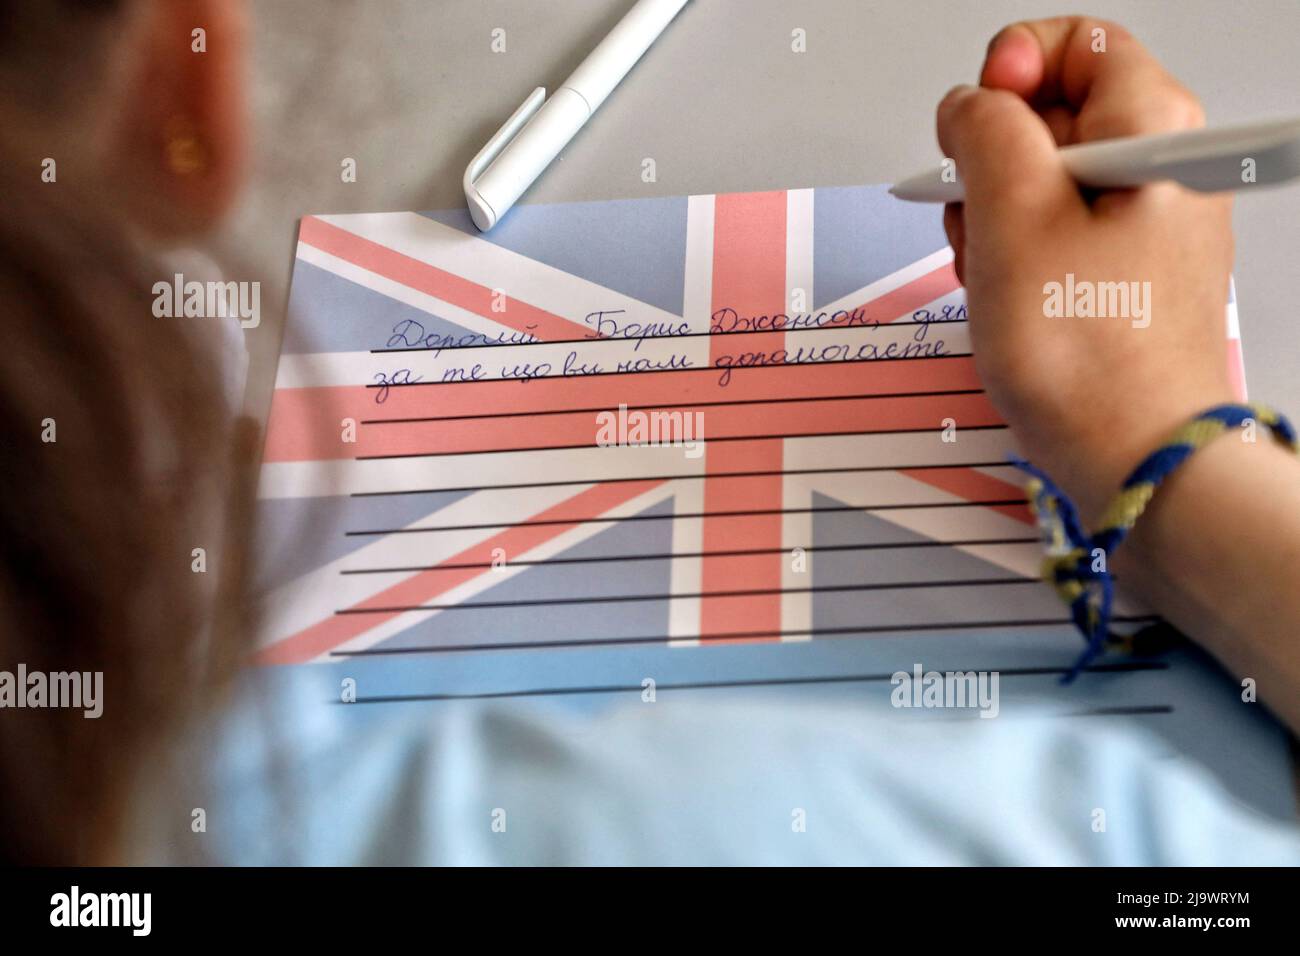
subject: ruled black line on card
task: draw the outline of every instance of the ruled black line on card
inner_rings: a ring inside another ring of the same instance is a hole
[[[640,603],[664,601],[748,597],[778,594],[814,594],[914,590],[941,588],[986,587],[1017,585],[1042,585],[1040,577],[1014,576],[1002,578],[946,579],[922,581],[876,582],[841,585],[815,585],[806,587],[742,589],[705,592],[594,595],[529,599],[512,601],[467,601],[442,604],[428,604],[354,607],[335,610],[336,615],[391,614],[428,611],[455,612],[512,608]]]
[[[822,546],[815,549],[812,545],[775,548],[762,548],[706,551],[624,554],[508,561],[504,566],[511,567],[616,563],[752,556],[789,553],[795,550],[801,550],[811,557],[817,554],[844,552],[1003,545],[1039,545],[1040,539],[1036,537],[1030,537],[919,541],[913,542],[886,542]],[[411,573],[439,570],[485,569],[497,566],[490,562],[450,562],[445,564],[343,569],[338,572],[343,575],[397,573]]]
[[[644,689],[640,683],[628,685],[595,685],[576,687],[554,687],[507,691],[428,694],[360,696],[352,703],[388,703],[515,698],[592,694],[642,693]],[[770,678],[728,681],[706,681],[656,684],[656,693],[676,691],[873,683],[889,683],[894,674],[872,673],[866,674]],[[1121,706],[1069,712],[1057,716],[1117,716],[1173,713],[1175,708],[1167,704],[1148,704],[1129,707]],[[1069,668],[997,668],[1000,678],[1063,676],[1069,672]],[[1134,662],[1126,665],[1097,665],[1086,668],[1084,673],[1118,673],[1163,669],[1156,663]]]
[[[349,497],[376,497],[522,489],[612,483],[680,481],[735,478],[825,474],[850,474],[901,471],[948,470],[979,468],[1013,468],[1008,460],[966,462],[964,463],[876,465],[816,468],[760,470],[680,474],[662,474],[637,476],[570,479],[539,482],[521,482],[490,485],[456,486],[441,488],[404,489],[381,491],[350,492]]]
[[[574,638],[544,641],[504,641],[487,643],[426,645],[330,651],[332,657],[352,657],[406,655],[561,648],[605,647],[666,644],[696,641],[711,645],[779,640],[787,637],[844,640],[860,635],[880,635],[988,629],[1024,629],[1050,627],[1075,627],[1069,618],[1054,618],[915,623],[911,624],[869,625],[751,631],[706,636],[668,635],[649,635],[618,637]],[[1152,615],[1120,616],[1111,617],[1114,624],[1151,624],[1159,619]],[[1091,665],[1089,670],[1117,667],[1127,663]],[[1162,669],[1168,666],[1165,662],[1154,662]]]
[[[823,402],[918,398],[984,394],[984,389],[975,388],[894,393],[878,393],[727,400],[723,401],[702,401],[621,406],[626,411],[643,411],[647,410]],[[360,425],[379,425],[507,418],[521,418],[611,412],[619,410],[608,406],[535,410],[515,412],[499,412],[465,415],[433,416],[369,419],[360,420]]]
[[[648,521],[671,521],[681,519],[729,517],[743,517],[779,514],[801,514],[847,512],[866,512],[954,508],[1016,506],[1028,504],[1025,498],[991,500],[913,503],[874,505],[845,505],[799,508],[759,509],[686,513],[680,514],[611,516],[587,518],[563,518],[531,520],[516,522],[356,530],[345,531],[344,536],[382,536],[394,534],[415,534],[470,530],[503,529],[534,526],[599,524]]]
[[[540,446],[517,448],[502,448],[437,452],[410,452],[379,455],[359,455],[355,457],[356,461],[450,457],[471,455],[516,454],[546,451],[566,451],[610,447],[669,447],[678,448],[682,445],[632,445],[604,446],[594,443]],[[926,428],[862,430],[825,432],[774,433],[770,434],[722,436],[695,440],[698,446],[728,442],[755,441],[770,441],[807,438],[826,438],[883,435],[928,434],[938,433],[941,429],[936,427]],[[962,432],[983,431],[1007,431],[1009,426],[1004,425],[961,425]]]

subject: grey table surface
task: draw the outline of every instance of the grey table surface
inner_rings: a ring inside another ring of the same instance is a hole
[[[246,333],[250,353],[249,408],[263,414],[272,388],[299,217],[313,213],[439,209],[462,205],[461,172],[486,139],[536,85],[556,87],[631,5],[631,0],[253,0],[250,81],[255,128],[250,186],[216,243],[234,276],[263,282],[263,324]],[[988,40],[1004,23],[1063,12],[1043,0],[694,0],[528,194],[526,202],[675,195],[891,181],[939,158],[933,132],[933,107],[950,85],[974,80]],[[1124,23],[1204,100],[1211,124],[1300,112],[1300,2],[1291,0],[1097,0],[1085,11]],[[1290,283],[1300,247],[1300,187],[1245,195],[1237,203],[1237,288],[1251,395],[1300,416],[1300,348],[1293,326]],[[343,183],[340,163],[355,158],[358,181]],[[658,181],[642,182],[642,160],[655,159]],[[791,33],[806,30],[806,53],[792,52]],[[505,30],[506,52],[491,51],[492,30]]]

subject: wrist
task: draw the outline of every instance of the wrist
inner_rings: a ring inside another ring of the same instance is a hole
[[[1182,543],[1190,535],[1196,535],[1231,510],[1235,499],[1255,500],[1266,494],[1265,489],[1281,483],[1294,489],[1300,463],[1295,454],[1268,436],[1262,427],[1251,441],[1240,431],[1227,433],[1195,453],[1164,481],[1136,525],[1125,547],[1134,566],[1156,568],[1180,563],[1186,553]]]
[[[1076,501],[1079,514],[1086,527],[1093,528],[1128,478],[1145,459],[1164,444],[1179,428],[1210,407],[1234,402],[1230,395],[1205,394],[1201,396],[1176,399],[1171,396],[1158,403],[1150,400],[1134,402],[1131,407],[1110,414],[1090,416],[1086,424],[1082,424],[1069,452],[1072,461],[1066,463],[1061,485]],[[1271,444],[1271,440],[1262,425],[1258,427],[1260,443]],[[1231,440],[1225,435],[1214,445]]]
[[[1289,421],[1267,407],[1230,403],[1213,406],[1188,419],[1147,454],[1122,482],[1119,490],[1092,529],[1085,528],[1079,503],[1038,467],[1017,458],[1012,461],[1030,476],[1027,486],[1030,503],[1044,534],[1047,551],[1043,575],[1070,608],[1071,617],[1088,643],[1087,647],[1065,679],[1071,681],[1101,650],[1109,632],[1114,596],[1114,579],[1106,559],[1128,538],[1138,520],[1146,515],[1155,496],[1198,452],[1217,443],[1228,448],[1240,442],[1272,466],[1260,474],[1295,476],[1297,436]],[[1253,467],[1220,455],[1201,455],[1221,469],[1226,467],[1258,480]],[[1286,464],[1259,451],[1261,430],[1268,431],[1266,442],[1287,448]],[[1184,502],[1186,524],[1198,530],[1215,519],[1213,511],[1188,512]],[[1156,540],[1154,550],[1163,557],[1169,549]],[[1204,482],[1203,471],[1192,474]]]

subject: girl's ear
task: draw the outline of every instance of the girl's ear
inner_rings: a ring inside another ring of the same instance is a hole
[[[201,231],[212,226],[232,203],[243,175],[246,128],[244,109],[244,50],[246,27],[243,0],[149,0],[143,13],[138,66],[132,68],[126,88],[125,108],[114,138],[114,153],[126,210],[131,219],[159,236],[172,237]]]

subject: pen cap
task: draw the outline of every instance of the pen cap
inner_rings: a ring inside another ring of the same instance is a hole
[[[492,225],[505,214],[583,125],[590,115],[585,100],[572,90],[560,89],[553,94],[473,183],[479,199],[492,210]]]
[[[576,91],[585,99],[591,111],[595,111],[683,7],[688,0],[640,0],[583,61],[565,82],[564,87]]]

